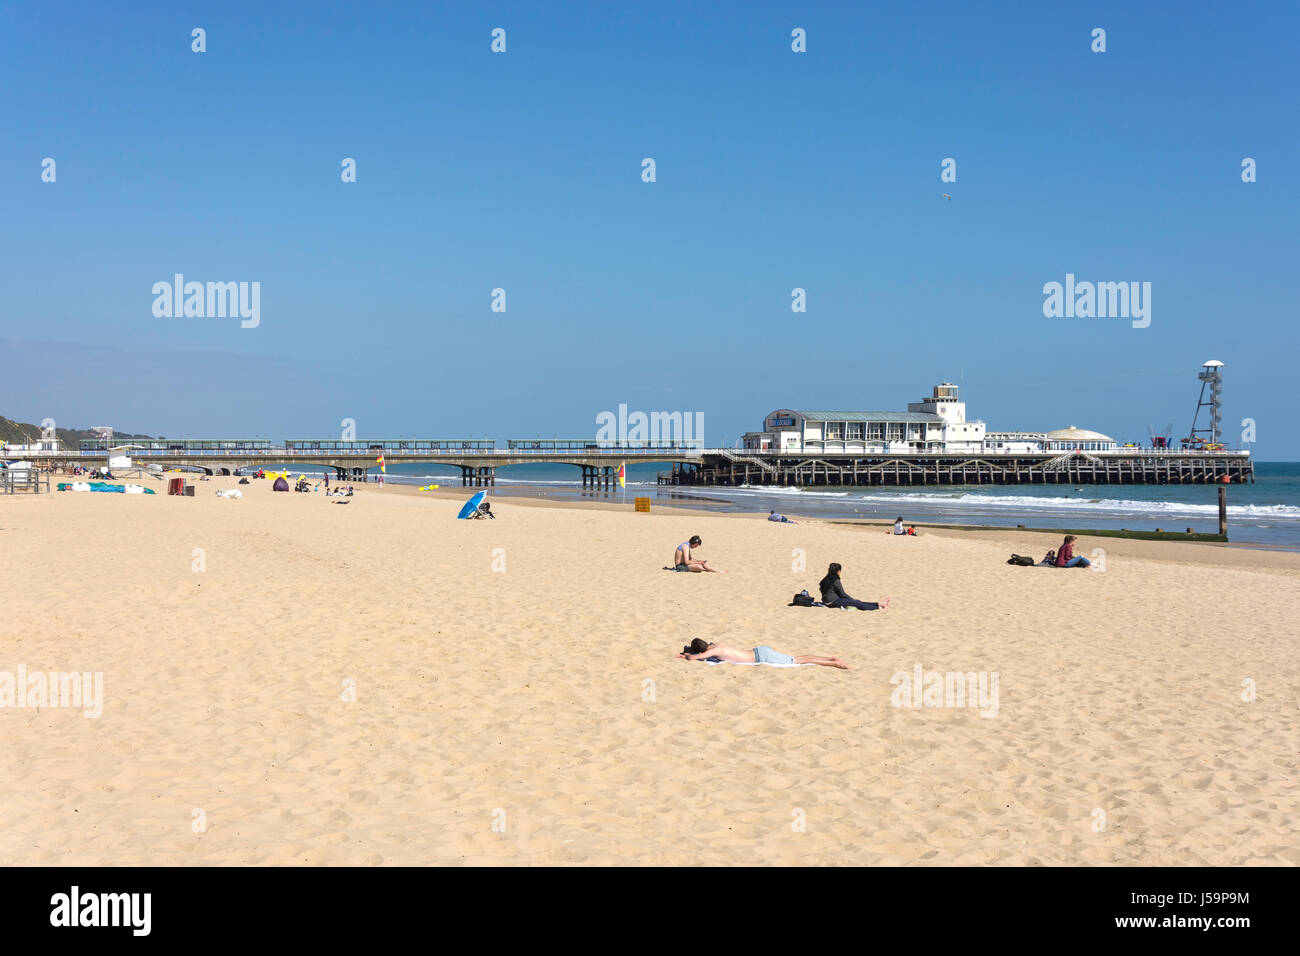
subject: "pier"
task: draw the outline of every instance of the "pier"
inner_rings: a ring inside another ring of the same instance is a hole
[[[276,465],[332,469],[338,481],[364,482],[374,477],[381,454],[387,466],[404,462],[459,468],[463,487],[494,487],[497,468],[532,463],[566,464],[580,469],[583,488],[613,489],[619,465],[640,462],[679,465],[698,465],[704,463],[706,451],[694,444],[649,442],[633,444],[603,443],[585,439],[549,439],[509,440],[505,449],[497,448],[493,439],[457,440],[413,439],[387,440],[289,440],[278,446],[264,439],[176,440],[152,440],[145,447],[117,448],[115,455],[129,455],[132,469],[155,464],[163,469],[181,467],[213,475],[228,475],[260,469],[274,470]],[[110,449],[96,440],[84,440],[80,451],[34,452],[27,455],[46,469],[66,464],[106,464]]]
[[[1206,484],[1227,482],[1254,482],[1254,467],[1249,451],[1178,451],[1159,449],[1129,449],[1091,452],[1076,450],[1060,453],[897,453],[891,454],[780,452],[719,449],[702,453],[700,461],[674,464],[672,471],[659,474],[659,484],[716,486],[767,485],[790,487],[1063,484]]]
[[[132,468],[155,464],[163,468],[185,467],[216,476],[280,465],[332,469],[340,481],[364,481],[374,474],[381,453],[387,465],[408,462],[459,468],[462,486],[493,487],[498,468],[533,463],[567,464],[580,470],[583,489],[613,489],[618,466],[640,462],[670,465],[672,470],[658,473],[662,485],[823,487],[828,486],[913,486],[1052,484],[1199,484],[1254,482],[1254,464],[1249,452],[1126,448],[1103,451],[1032,452],[908,453],[710,449],[669,444],[620,444],[578,440],[513,440],[502,450],[490,439],[473,441],[287,442],[278,448],[267,442],[222,442],[230,447],[182,447],[131,449]],[[85,447],[79,451],[47,451],[26,453],[38,467],[49,469],[64,464],[104,464],[109,452]]]

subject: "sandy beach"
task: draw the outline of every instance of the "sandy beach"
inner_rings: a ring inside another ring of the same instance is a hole
[[[1104,571],[1009,567],[1010,552],[1039,556],[1059,542],[1042,534],[936,531],[905,539],[845,523],[772,524],[758,517],[497,499],[498,521],[454,521],[464,491],[361,486],[347,505],[313,494],[275,494],[266,480],[243,486],[240,501],[214,495],[236,479],[200,481],[195,498],[126,495],[66,493],[0,499],[0,572],[6,585],[0,672],[101,672],[102,716],[67,707],[0,706],[0,773],[8,783],[0,808],[0,852],[11,864],[439,864],[927,864],[1299,864],[1297,755],[1300,750],[1300,555],[1189,544],[1083,538],[1082,554],[1104,548]],[[924,671],[997,675],[993,706],[899,706],[897,675]],[[673,658],[690,638],[845,658],[852,669],[708,665]],[[815,587],[830,561],[840,562],[849,594],[893,603],[885,613],[787,607],[793,593]],[[669,574],[673,547],[693,533],[725,575]]]

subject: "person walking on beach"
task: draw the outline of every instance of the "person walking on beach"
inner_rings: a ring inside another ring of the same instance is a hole
[[[816,655],[791,656],[775,650],[765,645],[761,645],[749,650],[708,642],[696,637],[676,657],[689,660],[708,660],[716,662],[783,664],[814,664],[842,669],[850,669],[848,665],[837,657]]]
[[[827,607],[836,608],[856,608],[862,610],[884,610],[888,608],[889,602],[888,598],[879,603],[862,601],[851,598],[845,591],[840,579],[841,565],[837,563],[830,563],[827,574],[819,583],[822,601]]]
[[[1059,568],[1090,567],[1091,563],[1088,558],[1081,555],[1073,555],[1073,545],[1077,538],[1073,535],[1067,535],[1064,539],[1063,543],[1056,553],[1055,566]]]
[[[674,571],[727,573],[726,571],[709,566],[706,560],[694,556],[693,549],[703,546],[701,536],[693,535],[689,540],[677,545],[674,556]]]

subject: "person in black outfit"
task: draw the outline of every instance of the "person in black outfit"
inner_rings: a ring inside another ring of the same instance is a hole
[[[841,565],[837,563],[831,563],[826,576],[820,581],[819,586],[823,603],[828,607],[835,608],[854,608],[865,610],[887,609],[889,602],[888,598],[879,603],[861,601],[851,598],[845,591],[840,579]]]

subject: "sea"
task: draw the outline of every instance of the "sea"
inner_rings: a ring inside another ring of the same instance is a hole
[[[582,489],[579,469],[570,465],[537,463],[500,467],[490,495],[501,498],[520,495],[565,500],[628,501],[640,495],[661,503],[718,512],[778,512],[796,516],[893,522],[900,515],[906,522],[978,526],[1187,531],[1218,533],[1217,485],[1093,485],[1013,486],[959,485],[918,488],[803,488],[763,486],[718,487],[660,486],[656,480],[665,465],[628,463],[626,489],[600,490]],[[1256,462],[1256,483],[1228,485],[1228,537],[1233,544],[1300,552],[1300,462]],[[425,463],[389,463],[385,481],[399,484],[461,486],[460,469]],[[321,471],[290,465],[295,474],[320,475]],[[466,488],[467,497],[478,489]]]

